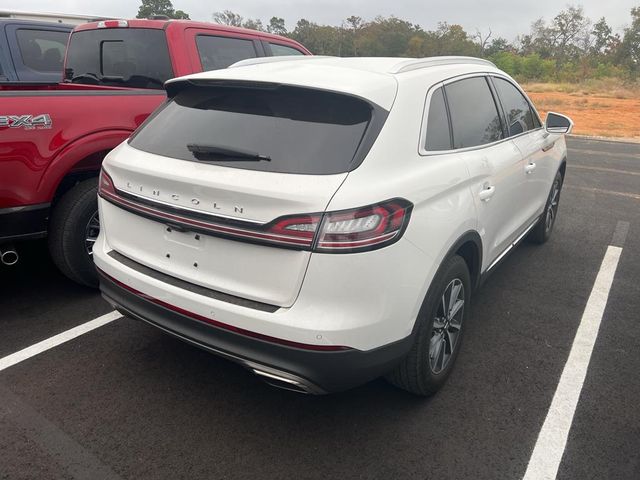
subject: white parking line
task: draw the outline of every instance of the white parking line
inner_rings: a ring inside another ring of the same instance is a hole
[[[523,480],[555,480],[566,445],[568,435],[589,365],[590,359],[597,337],[602,318],[622,250],[619,246],[608,246],[573,342],[572,347],[544,423],[538,437]],[[619,222],[614,236],[619,242],[621,235],[619,231],[625,222]]]
[[[52,348],[107,324],[123,316],[118,311],[113,311],[109,313],[49,338],[0,359],[0,371],[1,371]]]

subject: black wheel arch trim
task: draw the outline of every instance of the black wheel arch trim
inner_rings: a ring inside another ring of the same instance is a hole
[[[423,300],[418,314],[414,321],[411,336],[415,334],[419,326],[419,319],[423,317],[426,313],[427,303],[428,298],[433,294],[433,281],[441,271],[445,262],[459,251],[465,244],[470,243],[474,245],[476,250],[476,256],[475,260],[477,264],[474,272],[470,270],[471,282],[471,294],[480,286],[483,251],[482,246],[482,240],[478,232],[474,230],[469,230],[460,236],[452,245],[442,259],[432,279],[426,294]]]

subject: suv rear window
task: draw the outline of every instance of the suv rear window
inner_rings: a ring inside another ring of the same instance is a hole
[[[190,88],[180,92],[141,128],[130,140],[131,146],[144,151],[174,158],[245,169],[298,174],[333,174],[348,172],[372,117],[373,106],[364,100],[341,94],[304,88],[283,86],[264,88],[229,86],[203,87]],[[262,156],[262,160],[249,160],[221,155],[219,150],[243,153],[249,152]],[[209,154],[213,148],[218,152],[214,155]]]
[[[67,41],[70,33],[61,31],[51,31],[31,29],[20,29],[15,32],[23,64],[33,70],[45,72],[61,72]]]
[[[154,29],[112,28],[82,31],[72,34],[67,55],[67,63],[65,71],[65,80],[76,83],[136,88],[161,89],[165,81],[174,77],[164,30]]]

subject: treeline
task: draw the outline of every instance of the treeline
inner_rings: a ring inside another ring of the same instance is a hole
[[[418,25],[396,17],[377,17],[369,22],[355,15],[346,19],[338,26],[322,25],[301,18],[292,30],[288,30],[283,18],[273,17],[265,25],[260,19],[246,19],[231,11],[215,12],[212,18],[218,23],[254,29],[286,36],[300,42],[315,54],[341,56],[395,56],[418,57],[445,55],[463,55],[483,57],[492,61],[500,68],[523,81],[549,81],[576,82],[591,78],[615,77],[629,81],[637,81],[640,76],[640,6],[631,8],[629,26],[619,33],[615,33],[604,17],[595,22],[588,18],[581,6],[570,6],[549,20],[541,18],[533,22],[529,32],[518,36],[513,43],[502,37],[494,37],[492,31],[466,32],[462,26],[443,22],[434,30],[426,30]]]

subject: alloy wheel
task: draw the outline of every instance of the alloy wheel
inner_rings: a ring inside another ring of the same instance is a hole
[[[433,324],[429,348],[429,363],[432,373],[437,374],[443,371],[449,363],[460,336],[464,311],[465,295],[463,282],[460,279],[456,278],[447,285],[441,297]]]

